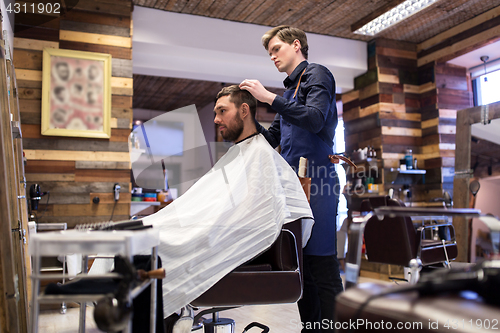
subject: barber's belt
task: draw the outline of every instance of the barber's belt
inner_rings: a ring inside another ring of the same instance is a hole
[[[332,163],[336,164],[340,163],[340,159],[341,160],[345,162],[354,168],[355,171],[357,168],[357,166],[348,158],[342,155],[329,155],[328,157]]]

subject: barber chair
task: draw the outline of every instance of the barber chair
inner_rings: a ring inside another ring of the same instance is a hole
[[[213,319],[206,319],[203,324],[205,333],[220,332],[233,333],[235,324],[232,319],[218,317],[218,312],[239,306],[287,303],[293,303],[299,300],[302,294],[302,230],[301,219],[284,225],[281,233],[273,245],[267,250],[255,258],[232,271],[203,294],[193,301],[190,305],[196,308],[210,308],[200,312],[195,319],[199,319],[203,315],[211,313]],[[193,327],[193,331],[202,328],[200,327]],[[263,326],[257,323],[253,326]]]
[[[374,215],[367,221],[364,232],[365,247],[368,261],[372,262],[410,267],[410,283],[416,283],[421,267],[439,264],[450,268],[449,262],[457,257],[458,252],[453,224],[436,224],[419,226],[417,229],[409,216],[386,216],[381,219]],[[362,202],[362,210],[371,211],[380,207],[405,207],[401,201],[385,196],[376,196]]]
[[[490,331],[494,324],[498,328],[498,314],[500,310],[500,306],[486,303],[483,298],[474,292],[465,290],[457,290],[444,293],[423,296],[417,291],[402,292],[400,288],[379,283],[364,283],[355,288],[350,288],[336,298],[336,324],[337,332],[371,332],[384,331],[425,332],[434,333],[455,331],[456,332],[469,332]]]
[[[357,284],[360,263],[362,236],[369,224],[380,225],[385,222],[400,217],[406,217],[401,207],[391,207],[391,201],[387,199],[388,206],[377,209],[364,217],[355,217],[349,235],[349,247],[346,274],[346,291],[336,297],[336,332],[367,332],[393,330],[409,332],[446,332],[453,331],[466,332],[491,330],[493,321],[496,325],[500,306],[500,261],[485,262],[481,267],[469,266],[465,269],[437,270],[422,276],[421,280],[415,284],[406,284],[398,286],[392,283],[367,283]],[[448,216],[479,216],[479,211],[460,209],[444,210]],[[422,216],[423,210],[412,209],[412,215]],[[411,230],[410,225],[405,224],[405,219],[398,219],[401,225],[406,225],[407,230]],[[409,249],[399,249],[412,254],[408,241],[403,242]],[[373,214],[384,215],[381,221]],[[438,211],[434,210],[433,214],[437,215]]]

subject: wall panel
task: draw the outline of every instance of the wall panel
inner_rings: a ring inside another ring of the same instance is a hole
[[[132,125],[132,97],[133,93],[132,64],[132,31],[131,2],[118,0],[85,0],[78,3],[76,7],[40,26],[40,17],[32,17],[28,14],[17,14],[13,59],[19,84],[19,97],[24,148],[27,160],[26,167],[26,176],[29,186],[34,183],[38,183],[44,192],[50,192],[50,196],[44,196],[40,202],[37,217],[40,222],[68,222],[70,227],[80,223],[107,221],[111,216],[113,209],[112,192],[114,183],[120,183],[122,194],[113,212],[114,220],[129,218],[130,204],[130,164],[128,152],[128,138]],[[98,139],[46,136],[41,135],[41,109],[42,51],[44,47],[112,54],[112,89],[111,139]],[[94,204],[91,199],[97,196],[101,199],[99,204]]]
[[[436,196],[440,197],[443,191],[452,189],[456,126],[456,111],[470,106],[471,97],[465,68],[433,62],[418,67],[417,45],[408,43],[379,38],[368,43],[369,71],[355,79],[355,90],[342,95],[345,129],[346,151],[349,153],[356,149],[371,145],[376,149],[378,157],[382,159],[384,177],[378,178],[388,182],[380,187],[386,191],[391,187],[399,187],[391,182],[395,177],[390,168],[399,168],[399,160],[404,158],[406,149],[411,148],[420,168],[426,169],[429,174],[425,184],[412,185],[413,191],[413,202],[421,205]]]

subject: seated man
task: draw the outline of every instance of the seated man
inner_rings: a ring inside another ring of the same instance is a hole
[[[235,143],[213,168],[180,197],[159,212],[143,218],[143,223],[159,230],[161,243],[158,250],[167,273],[163,283],[164,315],[167,316],[194,300],[227,274],[271,246],[281,231],[283,224],[302,218],[307,218],[303,223],[304,245],[308,239],[312,225],[312,213],[297,176],[285,160],[270,146],[265,138],[257,132],[255,125],[256,100],[251,94],[235,85],[222,89],[217,96],[214,120],[225,139]]]

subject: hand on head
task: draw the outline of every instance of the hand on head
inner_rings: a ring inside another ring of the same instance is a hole
[[[271,106],[276,96],[277,95],[267,90],[260,82],[261,81],[255,80],[246,79],[241,82],[239,86],[241,90],[246,90],[252,94],[255,98],[261,102],[266,103]]]

